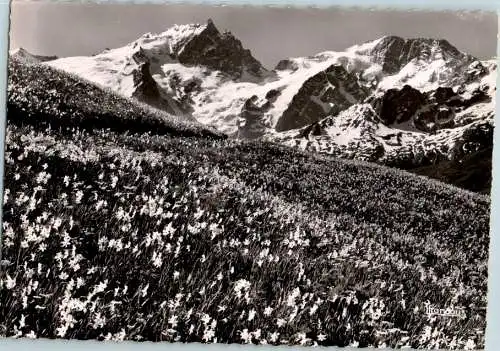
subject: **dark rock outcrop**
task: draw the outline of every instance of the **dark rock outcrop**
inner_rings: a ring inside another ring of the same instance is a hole
[[[439,129],[452,127],[455,125],[454,118],[454,114],[475,104],[488,101],[490,97],[484,90],[475,90],[470,98],[465,98],[449,87],[438,87],[437,89],[424,93],[406,84],[402,89],[389,89],[382,96],[370,100],[370,104],[372,105],[379,116],[380,120],[387,126],[409,122],[411,126],[421,131],[429,132],[433,132]]]
[[[382,97],[373,101],[372,105],[384,124],[389,125],[406,122],[412,118],[415,114],[427,101],[426,96],[416,89],[406,84],[402,89],[390,89],[386,91]]]
[[[475,60],[472,56],[464,54],[448,42],[447,40],[441,39],[419,38],[405,39],[395,36],[386,36],[371,50],[370,54],[374,57],[376,62],[382,65],[383,69],[386,73],[393,74],[400,70],[401,68],[412,60],[416,58],[426,61],[433,61],[432,54],[438,52],[445,61],[455,61],[460,63],[461,65],[465,63],[469,64]]]
[[[304,138],[308,139],[311,136],[315,137],[316,136],[323,136],[327,135],[327,134],[324,128],[324,124],[319,121],[318,121],[300,130],[299,129],[299,134],[295,137],[298,138]]]
[[[354,104],[361,102],[369,95],[369,91],[360,85],[355,74],[347,72],[343,66],[339,65],[332,65],[332,66],[308,79],[302,86],[278,121],[275,129],[279,132],[302,127],[320,120],[329,115],[336,114],[346,109]]]
[[[280,94],[279,90],[272,89],[265,95],[266,102],[261,106],[257,106],[258,96],[254,95],[246,101],[242,109],[238,123],[238,137],[244,139],[257,139],[264,135],[267,129],[270,128],[270,124],[265,119],[265,113],[271,109],[276,99]]]
[[[198,35],[192,38],[182,49],[177,58],[180,63],[188,65],[203,65],[209,68],[219,70],[228,74],[237,79],[247,79],[246,74],[255,77],[265,77],[269,72],[262,66],[260,62],[253,57],[250,50],[243,48],[241,41],[236,38],[229,32],[221,33],[215,26],[213,21],[209,20],[204,30]]]
[[[169,96],[165,92],[161,90],[151,73],[151,64],[149,59],[145,52],[141,47],[137,52],[132,55],[132,59],[138,67],[132,72],[134,85],[134,91],[132,94],[133,97],[142,102],[170,113],[175,114],[184,114],[185,110],[180,102]]]
[[[279,61],[275,68],[275,70],[287,70],[296,71],[298,68],[297,64],[292,60],[290,59],[284,59]]]

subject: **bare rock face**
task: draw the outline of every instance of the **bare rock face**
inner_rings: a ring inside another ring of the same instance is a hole
[[[361,102],[369,95],[369,91],[365,88],[359,85],[356,75],[349,73],[340,65],[332,65],[332,66],[308,79],[302,86],[278,121],[275,129],[279,132],[299,128],[318,121],[329,115],[334,115],[346,109],[354,104]]]
[[[282,70],[288,70],[295,71],[298,69],[298,65],[292,60],[288,59],[284,59],[279,61],[275,68],[275,70],[281,71]]]
[[[270,73],[252,55],[250,50],[244,48],[241,42],[229,32],[221,33],[215,26],[212,20],[209,20],[205,29],[201,33],[190,40],[178,54],[178,59],[180,63],[188,65],[203,65],[209,68],[221,71],[228,74],[237,79],[247,79],[246,75],[256,78],[263,77]]]
[[[465,98],[451,88],[447,87],[440,87],[427,93],[423,93],[407,85],[400,89],[389,89],[380,97],[372,99],[370,102],[377,113],[382,123],[388,126],[394,126],[400,124],[407,123],[410,128],[426,132],[434,132],[439,129],[454,127],[455,125],[454,117],[456,113],[477,103],[486,102],[490,99],[487,93],[481,90],[477,90],[473,92],[471,97]]]
[[[403,123],[409,121],[426,102],[426,98],[424,94],[408,85],[405,85],[402,90],[396,89],[388,89],[381,98],[375,100],[372,104],[374,108],[378,113],[383,123],[387,125],[391,125],[397,123]]]
[[[298,135],[297,138],[308,138],[311,136],[315,137],[318,136],[324,136],[328,135],[323,126],[329,122],[326,120],[324,121],[319,121],[312,124],[300,130]]]
[[[156,82],[152,77],[150,73],[150,62],[144,62],[139,65],[139,68],[133,71],[133,77],[134,85],[135,89],[132,96],[145,103],[153,105],[158,105],[161,100],[160,93]]]
[[[177,114],[184,112],[180,102],[171,97],[167,96],[159,87],[157,83],[154,79],[151,73],[151,63],[149,59],[142,48],[140,48],[132,57],[133,61],[139,66],[132,72],[133,76],[134,90],[131,97],[133,97],[142,102],[170,113]]]
[[[488,69],[479,61],[472,56],[461,52],[447,41],[427,38],[405,39],[395,36],[389,36],[381,39],[372,47],[362,53],[371,57],[374,62],[381,65],[385,75],[395,74],[411,63],[416,70],[438,61],[443,61],[446,68],[430,77],[429,85],[438,82],[439,86],[432,96],[423,93],[409,85],[385,91],[382,97],[373,94],[377,84],[365,84],[361,75],[343,65],[334,65],[310,78],[304,83],[276,124],[276,131],[282,132],[312,124],[328,116],[337,114],[355,104],[365,102],[371,103],[380,116],[382,122],[388,126],[408,122],[412,128],[423,131],[431,132],[437,129],[453,126],[453,116],[458,111],[487,98],[486,94],[479,92],[468,102],[450,87],[463,86],[477,81],[482,77],[489,73]],[[275,70],[297,70],[297,65],[293,60],[287,59],[279,62]]]
[[[375,59],[377,63],[381,64],[385,72],[391,74],[395,73],[411,61],[416,58],[423,61],[429,62],[436,59],[438,56],[445,61],[455,62],[460,64],[467,63],[471,63],[475,59],[471,56],[463,53],[453,46],[446,40],[442,39],[436,40],[437,39],[423,38],[405,39],[395,36],[387,36],[382,39],[373,49],[370,53]]]
[[[280,93],[279,91],[273,89],[268,92],[265,97],[266,101],[260,107],[258,104],[258,98],[255,94],[245,102],[240,115],[238,129],[238,137],[246,139],[256,139],[262,137],[266,132],[270,125],[265,119],[265,115],[273,106],[273,104]]]

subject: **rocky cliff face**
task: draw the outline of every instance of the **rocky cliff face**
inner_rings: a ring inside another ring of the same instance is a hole
[[[439,129],[433,133],[387,127],[380,122],[380,115],[368,104],[356,104],[335,116],[331,116],[306,127],[272,136],[271,140],[308,151],[328,154],[342,158],[349,158],[380,163],[393,167],[410,170],[421,167],[438,164],[447,161],[452,161],[455,165],[472,155],[491,149],[493,144],[493,134],[492,115],[485,120],[480,119],[460,127]]]
[[[131,73],[133,78],[133,88],[131,96],[144,103],[173,114],[186,114],[186,107],[182,105],[182,102],[169,95],[162,91],[153,77],[151,71],[151,60],[143,49],[140,47],[132,56],[132,60],[136,66]]]
[[[381,97],[373,98],[371,103],[383,123],[387,126],[427,132],[434,132],[439,129],[456,127],[457,123],[455,119],[456,114],[466,109],[475,104],[482,103],[491,102],[492,97],[488,95],[486,91],[479,89],[473,90],[470,97],[464,97],[449,87],[442,87],[423,93],[407,85],[400,89],[391,89],[385,92]]]
[[[261,105],[259,105],[258,97],[254,95],[246,101],[240,114],[238,129],[238,138],[245,139],[257,139],[263,137],[269,130],[272,126],[266,118],[266,114],[272,107],[277,98],[280,94],[279,90],[272,89],[265,96],[265,102]]]
[[[212,69],[221,71],[237,79],[241,79],[245,80],[254,78],[261,78],[270,74],[252,55],[250,50],[244,48],[241,42],[229,32],[221,33],[215,26],[213,21],[209,20],[204,30],[187,42],[177,56],[180,63],[188,65],[202,65]]]
[[[326,153],[337,157],[364,160],[413,171],[476,191],[488,191],[491,171],[491,152],[493,141],[496,81],[497,64],[492,61],[480,61],[455,49],[447,41],[423,40],[405,40],[390,37],[354,48],[355,53],[369,56],[368,62],[375,62],[380,68],[353,61],[348,55],[342,56],[342,65],[367,93],[367,97],[339,112],[333,111],[327,117],[303,127],[282,132],[269,137],[272,141],[314,152]],[[287,60],[280,63],[281,68],[291,71],[299,70],[317,57],[306,60]],[[363,83],[376,77],[376,84],[371,88]],[[473,162],[478,164],[485,176],[473,169]],[[481,161],[481,157],[486,157],[486,161]],[[322,56],[333,56],[327,53]]]
[[[405,39],[395,36],[388,36],[381,39],[373,49],[368,53],[374,58],[376,63],[381,64],[385,73],[394,74],[400,70],[411,61],[415,59],[426,62],[429,62],[440,59],[454,63],[469,64],[475,60],[472,56],[462,53],[447,41],[443,39],[437,40],[438,39],[421,38]]]
[[[275,129],[279,132],[302,127],[311,123],[319,121],[329,115],[335,115],[351,106],[364,100],[368,96],[369,91],[358,83],[357,77],[353,74],[346,71],[344,67],[340,65],[331,65],[331,66],[310,78],[304,83],[278,121]]]

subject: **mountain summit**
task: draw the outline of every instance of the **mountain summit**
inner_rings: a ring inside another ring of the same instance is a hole
[[[177,57],[180,63],[187,65],[202,65],[228,74],[235,78],[243,80],[262,77],[268,73],[266,69],[252,55],[249,49],[244,49],[241,42],[229,32],[220,33],[213,21],[209,19],[203,29],[193,36],[185,44],[182,49],[177,52]]]
[[[211,19],[205,24],[196,24],[176,25],[159,34],[146,33],[136,40],[122,47],[114,49],[107,49],[100,53],[92,56],[71,57],[63,58],[49,62],[50,66],[79,75],[102,86],[107,87],[127,97],[132,97],[168,112],[190,118],[193,111],[192,95],[200,88],[200,84],[211,74],[219,80],[258,82],[271,75],[251,54],[249,50],[243,48],[242,43],[230,33],[221,33]]]
[[[465,64],[470,63],[475,60],[472,56],[463,53],[444,39],[416,38],[405,39],[397,36],[385,36],[377,41],[375,46],[367,53],[374,58],[374,61],[382,66],[384,71],[389,74],[393,74],[399,71],[407,64],[413,60],[430,63],[430,62],[439,60],[457,62]]]

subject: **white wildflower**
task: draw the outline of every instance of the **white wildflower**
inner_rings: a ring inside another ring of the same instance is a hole
[[[248,317],[248,321],[252,321],[255,317],[256,313],[255,309],[253,309],[249,311]]]
[[[176,315],[172,315],[168,320],[168,323],[172,326],[170,327],[175,328],[177,326],[178,322],[178,317]]]
[[[272,314],[273,310],[274,309],[269,306],[267,306],[264,310],[264,315],[268,317]]]
[[[244,330],[240,332],[240,336],[242,340],[246,343],[251,343],[252,339],[252,334],[248,332],[248,329],[244,329]]]
[[[16,285],[16,278],[11,278],[7,272],[6,277],[6,288],[10,290],[11,289],[13,289]]]
[[[20,329],[24,328],[26,324],[25,323],[25,316],[23,313],[20,318],[19,325],[19,329]]]
[[[276,343],[278,341],[279,337],[280,334],[277,332],[273,332],[270,336],[270,340],[272,343]]]

